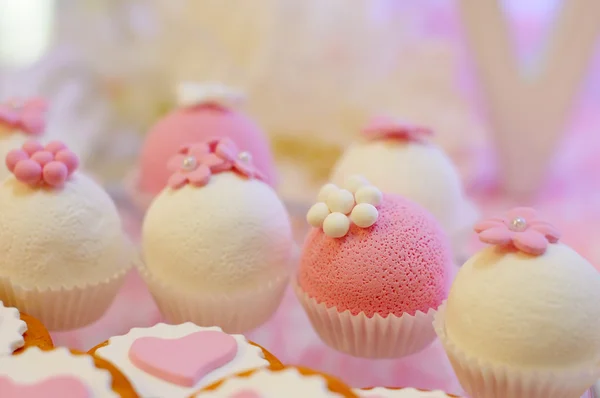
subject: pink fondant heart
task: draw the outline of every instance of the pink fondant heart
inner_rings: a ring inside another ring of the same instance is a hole
[[[5,398],[38,398],[42,397],[47,398],[91,398],[90,390],[80,381],[74,377],[64,376],[51,378],[35,384],[17,384],[10,379],[5,377],[0,377],[0,397]]]
[[[245,390],[233,394],[228,398],[263,398],[261,397],[263,396],[256,392],[249,390]]]
[[[228,334],[217,331],[201,331],[176,339],[166,339],[155,337],[144,337],[136,339],[129,350],[129,358],[136,367],[149,374],[175,384],[186,387],[192,387],[208,373],[228,363],[235,358],[237,351],[237,341]]]

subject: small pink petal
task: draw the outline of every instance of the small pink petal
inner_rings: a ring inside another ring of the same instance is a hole
[[[79,160],[78,156],[74,153],[67,149],[58,151],[55,156],[55,160],[60,162],[64,164],[67,168],[69,175],[73,173],[79,166]]]
[[[529,228],[540,233],[544,235],[550,243],[555,243],[560,240],[561,234],[554,226],[549,223],[541,221],[535,221],[529,225]]]
[[[200,165],[196,170],[187,173],[187,176],[191,184],[195,186],[205,186],[210,180],[211,175],[211,171],[208,166],[204,165]]]
[[[223,138],[217,145],[215,149],[216,154],[224,159],[231,161],[235,161],[238,155],[239,151],[235,143],[231,139],[227,138]]]
[[[9,171],[14,172],[14,169],[17,163],[21,161],[29,158],[28,154],[24,151],[20,149],[15,149],[10,151],[7,155],[5,159],[5,164]]]
[[[543,254],[547,250],[548,242],[544,235],[536,231],[530,229],[523,232],[514,233],[516,234],[513,238],[513,243],[516,248],[523,252],[534,255],[539,255]]]
[[[63,142],[57,141],[52,141],[46,145],[44,149],[49,152],[53,154],[57,154],[58,152],[62,150],[67,149],[67,147]]]
[[[234,162],[233,167],[238,173],[243,175],[251,179],[254,175],[254,167],[244,162],[238,160],[238,161]]]
[[[170,188],[175,189],[177,189],[183,187],[188,182],[188,178],[187,175],[181,172],[174,172],[168,180],[167,184]]]
[[[505,226],[501,227],[497,227],[489,229],[483,231],[478,234],[480,241],[490,244],[499,245],[504,245],[510,243],[515,233],[511,231]]]
[[[172,156],[169,160],[167,164],[167,169],[170,171],[175,172],[181,170],[183,163],[184,159],[188,156],[184,155],[179,154]]]
[[[183,155],[187,155],[189,151],[191,145],[187,144],[186,145],[182,145],[179,149],[177,153]]]
[[[60,162],[56,161],[52,161],[43,167],[43,178],[44,182],[51,186],[55,187],[63,185],[66,180],[68,176],[68,169],[66,165]]]
[[[17,163],[14,169],[13,173],[18,180],[24,183],[29,184],[36,184],[41,181],[42,175],[42,167],[38,163],[34,161],[29,159],[25,159]]]
[[[44,150],[42,151],[35,152],[32,156],[31,154],[31,159],[35,161],[41,165],[42,167],[54,160],[54,157],[52,153]]]
[[[521,218],[525,219],[527,223],[533,222],[538,219],[538,215],[536,210],[532,208],[528,207],[518,207],[513,209],[512,209],[506,213],[508,220],[512,220],[516,218]]]
[[[204,143],[199,143],[201,144],[195,144],[190,146],[187,154],[193,156],[199,159],[206,155],[210,153],[210,149],[208,144]]]
[[[27,142],[23,144],[22,149],[30,156],[34,154],[36,152],[44,150],[44,148],[39,142],[35,141],[27,141]]]
[[[474,232],[479,233],[485,230],[497,227],[501,227],[506,225],[504,219],[496,217],[497,218],[492,218],[478,222],[474,227]]]
[[[199,158],[200,163],[207,166],[208,167],[212,170],[218,169],[228,163],[228,161],[217,155],[213,153],[211,153],[203,156]]]

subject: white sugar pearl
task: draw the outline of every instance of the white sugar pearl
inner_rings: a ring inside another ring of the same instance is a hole
[[[324,202],[319,202],[312,206],[309,210],[306,217],[308,223],[312,226],[316,228],[321,228],[325,219],[330,213],[328,206]]]
[[[339,212],[335,212],[328,215],[325,219],[323,225],[323,230],[326,235],[333,238],[339,238],[344,236],[348,233],[350,226],[350,221],[347,216]]]
[[[366,228],[372,226],[377,221],[378,217],[378,211],[373,205],[366,203],[362,203],[355,206],[350,216],[351,221],[357,226],[362,228]]]
[[[344,188],[348,190],[353,193],[356,193],[360,188],[370,184],[368,180],[362,176],[360,175],[354,175],[347,178],[346,179],[344,183]]]
[[[318,199],[316,199],[320,202],[326,202],[328,198],[331,193],[339,190],[339,189],[335,184],[329,183],[328,183],[321,188],[318,194]]]
[[[378,206],[381,202],[383,195],[381,191],[377,188],[373,186],[362,186],[355,194],[356,203],[360,204],[361,203],[366,203],[370,204],[374,206]]]
[[[345,214],[349,214],[352,210],[355,203],[354,196],[349,190],[341,189],[331,193],[328,197],[326,202],[328,207],[331,212],[337,212]]]

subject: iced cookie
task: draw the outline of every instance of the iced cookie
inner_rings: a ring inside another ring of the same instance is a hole
[[[31,347],[38,347],[42,349],[49,349],[53,347],[52,340],[47,330],[39,320],[28,315],[20,313],[17,308],[7,307],[0,301],[0,356],[15,354],[22,352],[25,349]]]

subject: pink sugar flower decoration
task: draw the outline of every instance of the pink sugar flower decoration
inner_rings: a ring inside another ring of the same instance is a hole
[[[368,125],[363,129],[363,135],[370,140],[387,139],[398,139],[413,142],[426,142],[433,134],[432,130],[424,127],[412,125],[386,116],[379,116],[372,119]]]
[[[199,143],[185,146],[174,156],[170,160],[168,166],[173,172],[168,181],[168,186],[174,189],[180,188],[187,184],[199,187],[207,185],[212,175],[223,172],[232,171],[248,178],[252,178],[264,180],[264,176],[253,166],[251,157],[249,153],[240,151],[232,140],[225,138],[220,139],[213,139],[203,143]]]
[[[14,99],[0,105],[0,122],[5,124],[12,128],[19,129],[28,134],[33,135],[38,135],[45,129],[45,116],[47,108],[47,104],[44,100],[37,98],[22,101]]]
[[[481,222],[476,225],[474,229],[478,234],[481,241],[485,243],[504,246],[511,245],[523,252],[533,255],[540,255],[545,253],[549,243],[556,243],[560,238],[560,233],[556,228],[547,222],[539,219],[537,213],[534,209],[525,207],[519,207],[507,212],[504,217],[495,217]]]
[[[13,174],[17,180],[33,186],[40,185],[46,185],[54,187],[62,186],[65,182],[79,166],[79,160],[77,156],[67,148],[64,143],[57,141],[52,142],[45,146],[35,141],[28,141],[21,148],[10,151],[7,155],[5,161],[7,167]]]

